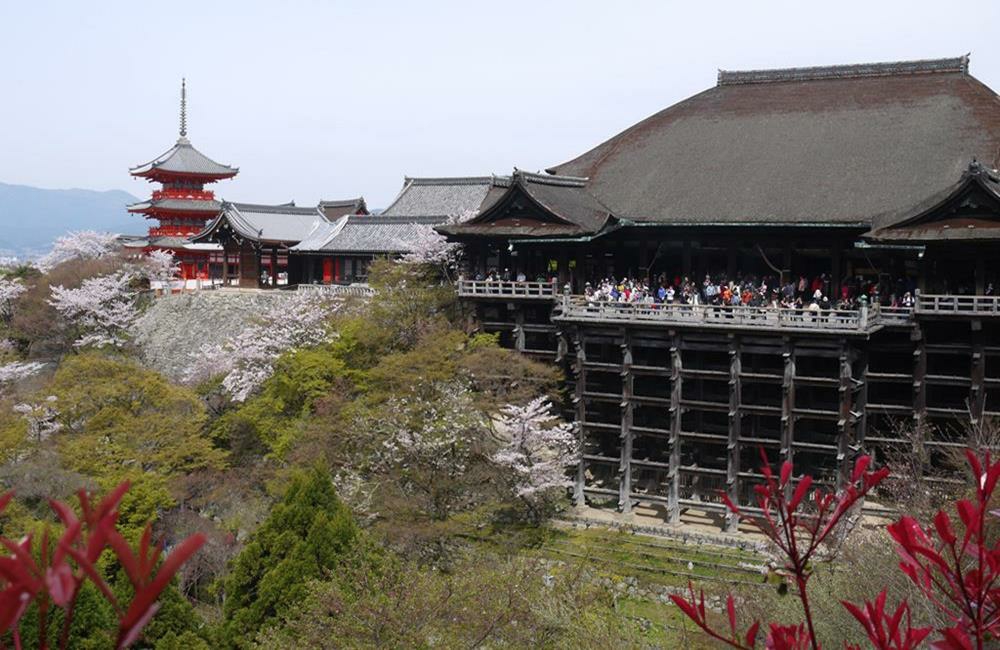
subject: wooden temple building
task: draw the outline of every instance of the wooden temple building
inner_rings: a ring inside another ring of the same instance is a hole
[[[179,263],[181,279],[185,280],[208,279],[220,273],[225,261],[218,246],[192,243],[189,238],[202,230],[219,212],[221,206],[211,190],[206,190],[205,185],[237,176],[239,169],[215,162],[194,148],[187,136],[186,84],[182,79],[179,138],[173,147],[151,161],[130,169],[131,176],[162,185],[148,200],[127,206],[129,211],[156,222],[150,227],[146,238],[131,242],[128,246],[140,248],[145,252],[159,249],[171,251]]]
[[[457,289],[485,331],[498,332],[506,345],[565,365],[583,451],[574,489],[577,503],[610,504],[627,514],[638,504],[660,510],[665,520],[677,523],[684,508],[724,511],[718,492],[750,505],[763,450],[772,461],[793,458],[797,472],[815,472],[831,485],[845,481],[857,453],[909,454],[931,480],[949,480],[936,467],[1000,412],[1000,248],[1000,97],[970,74],[968,57],[951,59],[763,71],[720,72],[715,86],[649,117],[574,159],[537,174],[516,170],[511,176],[413,180],[400,200],[418,203],[420,212],[479,210],[474,218],[437,229],[465,247],[466,269]],[[711,277],[771,276],[781,285],[807,279],[835,298],[860,283],[873,289],[859,305],[818,309],[595,300],[584,295],[587,282],[636,277],[655,287]]]

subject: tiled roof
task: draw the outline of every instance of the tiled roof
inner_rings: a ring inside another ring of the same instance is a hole
[[[510,183],[509,177],[483,176],[477,177],[432,178],[405,178],[403,188],[394,201],[381,213],[386,216],[419,217],[443,217],[460,215],[469,211],[479,210],[491,189],[497,187],[504,187]]]
[[[320,225],[305,239],[290,249],[296,252],[317,253],[393,254],[409,252],[411,243],[421,237],[427,228],[445,222],[445,217],[397,217],[380,215],[376,216],[364,216],[345,216],[336,222]]]
[[[187,212],[206,212],[214,214],[218,213],[221,208],[221,202],[213,200],[173,199],[163,199],[155,201],[144,201],[127,206],[127,210],[131,212],[144,212],[152,209],[164,211]]]
[[[817,224],[861,227],[885,225],[884,215],[893,215],[951,187],[973,157],[996,166],[1000,143],[1000,97],[969,74],[965,57],[950,60],[722,74],[719,84],[643,120],[577,158],[552,168],[551,172],[589,177],[588,191],[622,220],[665,224]]]
[[[159,172],[203,176],[218,179],[231,177],[239,173],[237,168],[215,162],[194,148],[186,137],[181,136],[173,147],[150,162],[131,168],[130,173],[135,176],[151,176]]]
[[[334,220],[346,215],[368,214],[368,210],[364,197],[344,200],[321,200],[319,204],[319,209],[323,212],[327,219]]]
[[[581,177],[537,174],[515,169],[508,188],[500,195],[491,197],[479,214],[465,223],[443,225],[437,228],[439,232],[451,235],[480,235],[537,237],[582,235],[599,232],[612,217],[612,212],[588,191],[588,179]],[[514,223],[519,219],[528,219],[531,225]]]
[[[968,73],[969,56],[953,58],[828,66],[763,70],[731,71],[719,70],[718,75],[718,85],[731,85],[761,83],[776,83],[792,81],[807,81],[854,78],[894,76],[898,75],[949,72]]]
[[[318,207],[296,207],[293,203],[280,205],[267,205],[223,202],[222,211],[202,232],[191,239],[196,242],[211,241],[213,233],[227,224],[239,236],[252,241],[292,244],[299,242],[311,233],[318,223],[328,222]]]

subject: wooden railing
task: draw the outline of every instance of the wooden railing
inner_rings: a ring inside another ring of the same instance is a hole
[[[878,306],[878,317],[883,324],[888,325],[912,325],[913,307],[894,307]]]
[[[1000,296],[967,295],[931,294],[917,293],[915,308],[916,313],[941,314],[1000,316]]]
[[[463,297],[474,297],[509,298],[554,299],[558,294],[558,284],[554,282],[532,282],[476,280],[459,280],[458,285],[458,296]]]
[[[868,332],[881,324],[878,308],[870,310],[866,307],[856,310],[820,310],[735,306],[631,303],[591,301],[581,296],[563,296],[561,318],[625,322],[650,322],[729,327],[765,327],[787,329]]]
[[[346,285],[336,284],[298,284],[291,287],[298,291],[308,291],[345,296],[363,296],[361,297],[373,296],[376,291],[366,284],[350,284]]]

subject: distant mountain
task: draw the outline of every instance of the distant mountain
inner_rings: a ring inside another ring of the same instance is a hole
[[[46,252],[55,238],[68,231],[85,229],[121,233],[143,233],[147,227],[144,218],[126,213],[125,206],[140,200],[126,192],[117,190],[97,191],[79,189],[53,190],[0,183],[0,255],[15,255],[22,258],[29,258]]]

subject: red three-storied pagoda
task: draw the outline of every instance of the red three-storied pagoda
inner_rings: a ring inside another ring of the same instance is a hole
[[[150,162],[130,169],[131,175],[161,184],[162,188],[153,192],[149,200],[127,206],[129,211],[157,221],[157,225],[150,227],[144,251],[161,249],[171,251],[180,263],[182,279],[208,279],[217,276],[213,264],[221,268],[223,253],[212,244],[193,244],[188,239],[203,229],[205,225],[219,213],[221,208],[212,191],[204,189],[206,184],[233,177],[239,172],[238,168],[217,163],[195,149],[187,137],[186,110],[186,83],[182,79],[179,139],[173,147]]]

